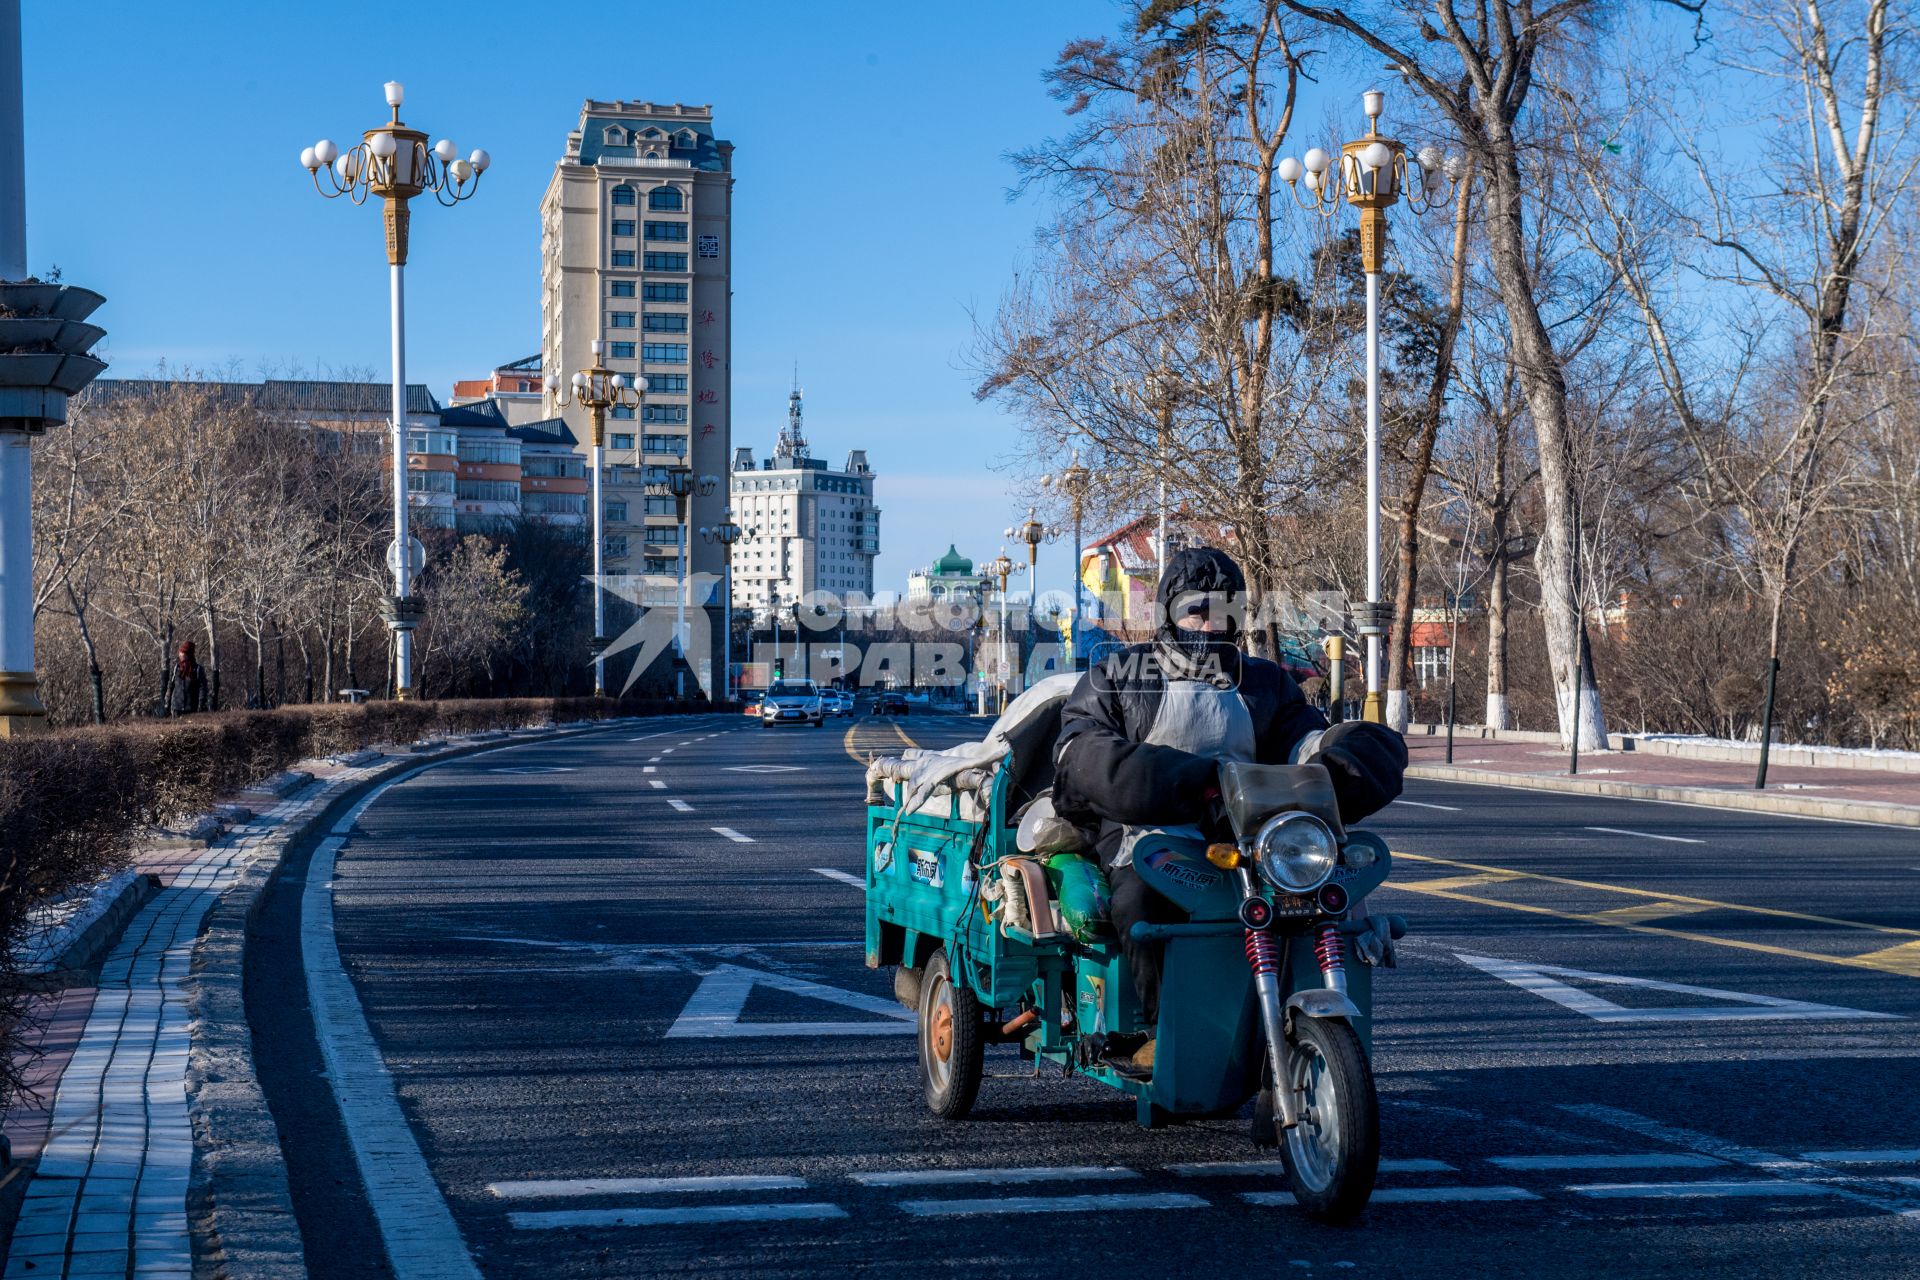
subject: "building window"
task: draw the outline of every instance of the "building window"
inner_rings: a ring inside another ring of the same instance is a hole
[[[407,479],[409,492],[452,494],[456,487],[456,478],[452,472],[444,471],[409,471]]]
[[[522,510],[529,515],[584,515],[585,495],[579,494],[556,493],[522,492]]]
[[[617,125],[608,125],[603,132],[603,141],[610,145],[624,145],[627,141],[627,135],[624,129]]]
[[[688,227],[684,222],[664,222],[648,221],[645,225],[645,238],[650,241],[674,241],[683,242],[688,239]]]
[[[648,313],[643,318],[642,328],[649,332],[686,333],[688,328],[688,318],[686,314],[664,313]]]
[[[688,418],[688,407],[683,405],[649,405],[644,406],[644,421],[650,423],[685,423]]]
[[[632,450],[634,446],[635,435],[628,433],[616,433],[611,436],[612,447],[618,450]]]
[[[647,497],[646,502],[646,513],[650,515],[676,515],[675,500],[670,497]]]
[[[635,235],[635,221],[630,219],[615,219],[612,224],[612,234],[617,237],[631,237]]]
[[[1446,647],[1416,647],[1413,651],[1416,675],[1422,688],[1431,680],[1437,681],[1446,679],[1450,662],[1450,649]]]
[[[604,544],[604,553],[607,558],[624,559],[628,554],[628,537],[623,534],[610,534],[605,537]]]
[[[636,313],[628,311],[615,311],[610,313],[610,326],[620,328],[633,328],[635,324],[635,317]]]
[[[628,505],[626,501],[611,501],[605,504],[605,520],[612,522],[625,522],[628,518]]]
[[[610,294],[615,297],[633,298],[636,293],[635,282],[630,280],[616,280],[611,282]]]
[[[663,343],[644,343],[642,350],[643,363],[688,363],[688,345],[683,343],[679,344]]]
[[[648,282],[644,285],[643,297],[648,301],[675,302],[684,302],[688,300],[688,285],[684,283]]]
[[[612,196],[612,204],[616,206],[636,206],[636,192],[633,187],[621,186],[613,189]]]
[[[668,435],[649,434],[643,437],[644,451],[649,454],[664,454],[676,456],[684,456],[687,449],[687,442],[684,437]]]
[[[655,392],[666,393],[683,393],[687,392],[688,379],[687,375],[658,374],[649,376],[647,380],[648,389]]]
[[[688,255],[684,253],[648,252],[644,255],[644,266],[647,271],[684,272],[688,270]]]
[[[636,348],[635,343],[629,342],[612,342],[611,347],[611,357],[618,359],[634,359]]]
[[[631,405],[620,404],[612,407],[611,414],[615,419],[630,420],[634,418],[634,409]]]
[[[653,210],[670,211],[680,211],[683,207],[683,197],[679,189],[669,186],[663,186],[653,189],[649,194],[649,208]]]
[[[631,250],[614,250],[611,254],[611,266],[615,268],[632,268],[635,264],[635,253]]]
[[[458,480],[456,491],[457,497],[464,500],[479,501],[512,502],[520,497],[520,484],[515,480]]]

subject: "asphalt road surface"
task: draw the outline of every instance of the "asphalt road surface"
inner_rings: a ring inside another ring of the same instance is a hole
[[[1009,1048],[994,1048],[973,1118],[945,1124],[925,1111],[915,1071],[912,1024],[862,957],[863,753],[976,738],[983,722],[930,716],[765,731],[744,716],[675,721],[508,749],[433,768],[381,791],[314,866],[291,865],[262,921],[280,942],[263,950],[250,987],[264,1078],[284,1133],[313,1274],[450,1276],[1161,1275],[1183,1272],[1424,1276],[1902,1276],[1920,1271],[1920,841],[1912,831],[1517,790],[1420,783],[1372,823],[1396,849],[1396,878],[1375,902],[1412,920],[1399,968],[1377,982],[1375,1045],[1385,1165],[1371,1208],[1355,1227],[1324,1228],[1275,1199],[1285,1182],[1236,1118],[1142,1131],[1129,1101],[1091,1081],[1032,1076]],[[355,1143],[386,1172],[371,1188],[355,1174]],[[325,987],[333,946],[351,986]],[[311,1027],[316,1014],[335,1058],[323,1065]]]

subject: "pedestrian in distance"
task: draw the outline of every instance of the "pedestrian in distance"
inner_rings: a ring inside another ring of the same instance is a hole
[[[175,661],[169,671],[166,701],[167,715],[177,717],[208,710],[208,685],[205,670],[195,659],[195,646],[191,640],[183,640],[178,647]]]

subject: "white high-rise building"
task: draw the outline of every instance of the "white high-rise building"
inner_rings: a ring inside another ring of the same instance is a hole
[[[810,455],[804,433],[802,395],[797,386],[790,395],[787,426],[780,433],[774,455],[756,465],[751,447],[736,449],[729,486],[735,521],[746,531],[734,550],[732,599],[736,607],[760,609],[791,603],[812,592],[872,597],[874,579],[873,562],[879,551],[879,510],[874,503],[875,477],[864,450],[851,450],[841,471]]]

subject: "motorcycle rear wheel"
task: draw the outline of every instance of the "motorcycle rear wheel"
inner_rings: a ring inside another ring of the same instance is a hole
[[[1377,1176],[1379,1156],[1378,1103],[1368,1059],[1356,1033],[1346,1020],[1295,1016],[1291,1038],[1291,1083],[1302,1106],[1301,1123],[1281,1133],[1280,1152],[1297,1204],[1312,1217],[1331,1223],[1349,1223],[1367,1206]]]
[[[982,1007],[972,990],[954,979],[946,949],[941,946],[929,959],[921,974],[918,1037],[920,1071],[928,1107],[944,1120],[965,1119],[976,1099],[983,1072],[984,1039]]]

